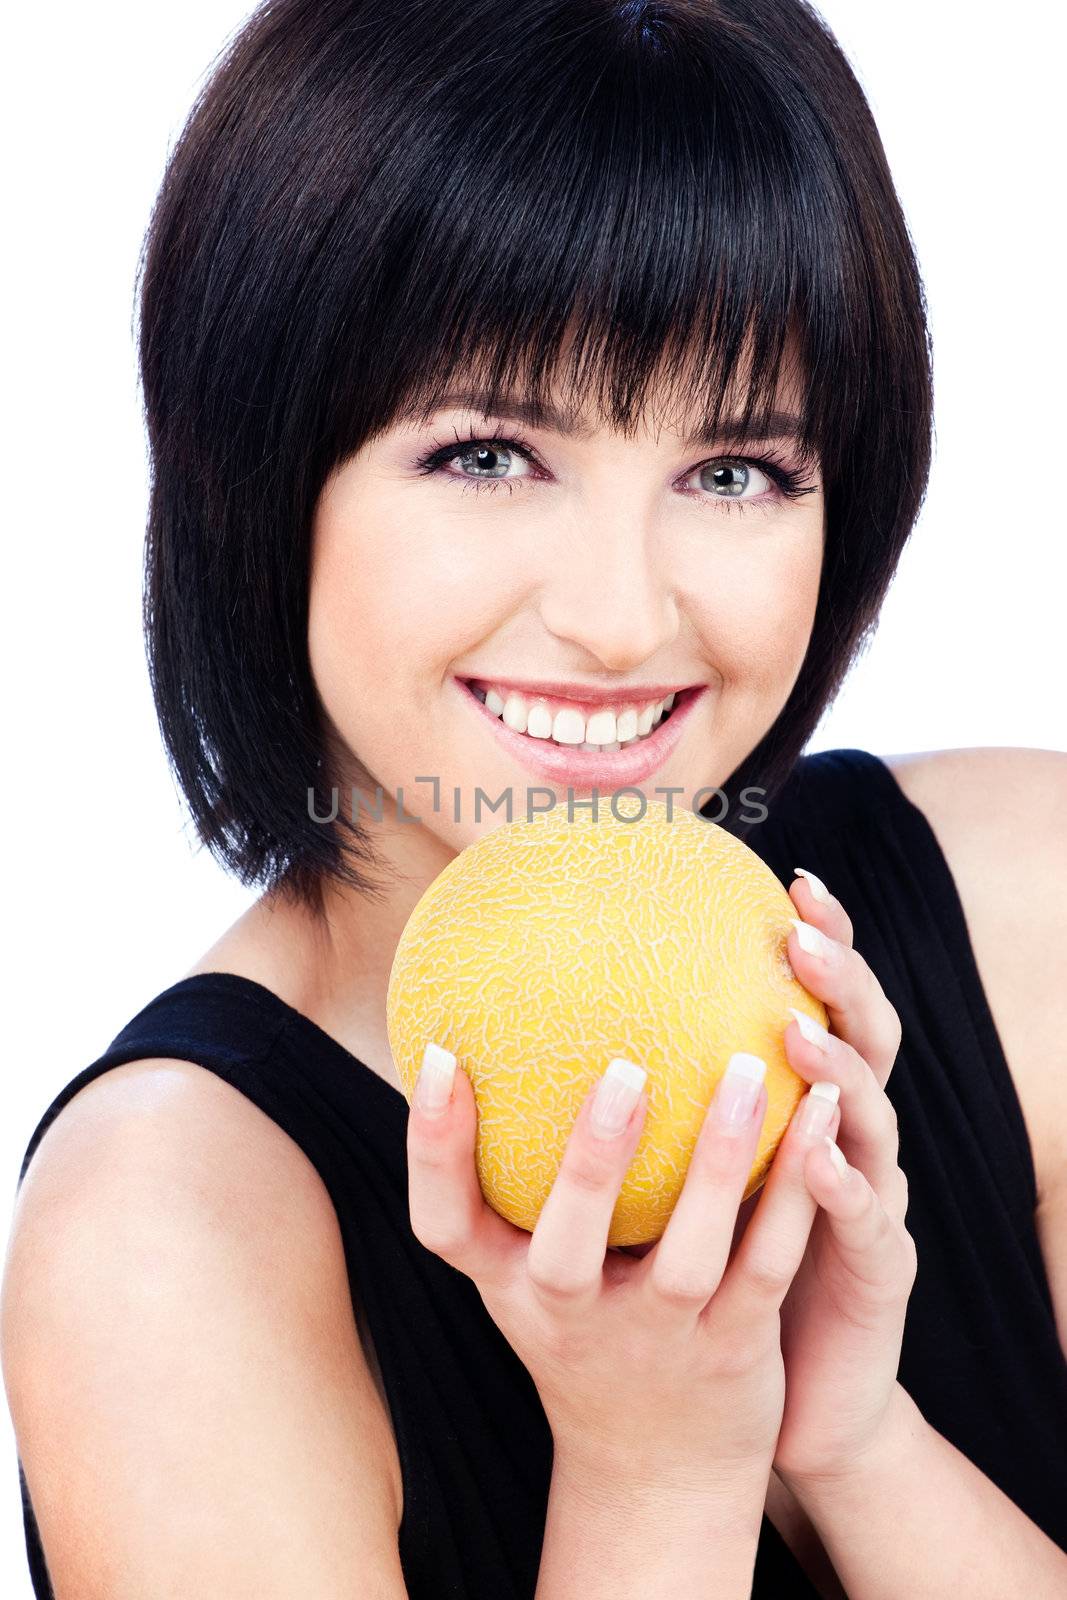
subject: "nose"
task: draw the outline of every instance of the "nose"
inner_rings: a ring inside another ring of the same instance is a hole
[[[606,669],[624,672],[651,659],[676,636],[680,622],[672,587],[652,527],[621,510],[614,518],[583,519],[580,535],[569,537],[553,551],[552,570],[541,589],[541,615],[546,628],[559,639],[579,646]]]

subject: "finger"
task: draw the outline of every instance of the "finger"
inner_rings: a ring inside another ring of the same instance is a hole
[[[502,1283],[516,1271],[528,1246],[529,1236],[490,1208],[482,1193],[474,1158],[478,1116],[473,1086],[452,1053],[432,1043],[425,1048],[420,1084],[428,1070],[447,1090],[451,1073],[451,1096],[440,1116],[429,1116],[421,1106],[418,1086],[409,1112],[407,1135],[409,1210],[412,1231],[422,1245],[477,1282]]]
[[[676,1312],[679,1318],[696,1318],[717,1289],[726,1266],[738,1208],[754,1162],[768,1100],[763,1083],[767,1064],[760,1058],[742,1051],[732,1055],[711,1099],[689,1161],[683,1186],[662,1235],[634,1275],[635,1297],[645,1312],[658,1319]]]
[[[525,1271],[536,1292],[551,1299],[557,1314],[583,1316],[603,1289],[608,1235],[620,1188],[643,1130],[648,1100],[643,1086],[648,1074],[635,1064],[617,1057],[586,1095],[573,1126],[554,1183],[542,1207],[529,1242]],[[601,1120],[615,1108],[622,1131],[613,1135]]]
[[[848,1304],[841,1308],[855,1323],[872,1327],[888,1308],[898,1309],[909,1297],[916,1273],[916,1250],[910,1234],[890,1217],[862,1173],[848,1163],[832,1139],[824,1138],[807,1154],[804,1171],[809,1190],[826,1215],[838,1258],[848,1274]]]
[[[803,1259],[818,1206],[805,1178],[805,1163],[811,1151],[838,1122],[837,1086],[824,1083],[814,1086],[799,1102],[776,1152],[755,1209],[725,1273],[720,1290],[715,1297],[716,1317],[723,1311],[740,1327],[751,1325],[751,1320],[772,1305],[779,1308]]]
[[[882,1087],[888,1079],[900,1045],[901,1027],[899,1017],[869,965],[855,949],[824,933],[819,927],[801,919],[793,919],[786,943],[788,960],[798,980],[826,1006],[834,1032],[848,1042],[868,1063]]]
[[[791,1008],[794,1020],[786,1026],[782,1039],[790,1066],[809,1083],[832,1082],[840,1089],[840,1129],[836,1136],[851,1163],[861,1170],[887,1209],[896,1206],[899,1138],[897,1111],[866,1062],[846,1040],[829,1033],[806,1014]]]
[[[793,871],[799,876],[790,884],[788,891],[803,919],[818,927],[829,936],[844,944],[853,945],[853,925],[841,903],[814,873],[802,867],[794,867]]]

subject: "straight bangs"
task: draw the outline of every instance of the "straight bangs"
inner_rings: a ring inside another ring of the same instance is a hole
[[[518,395],[541,410],[556,400],[574,414],[588,407],[606,425],[627,434],[646,416],[652,387],[666,395],[671,415],[723,440],[770,437],[782,375],[788,372],[801,401],[792,426],[801,460],[817,461],[831,478],[854,428],[878,353],[865,290],[864,241],[857,234],[850,195],[826,143],[825,127],[779,56],[764,60],[751,31],[699,5],[531,7],[521,52],[512,51],[515,84],[501,83],[504,48],[473,19],[465,33],[501,63],[491,96],[466,60],[442,66],[441,99],[449,106],[447,152],[440,154],[440,131],[420,113],[402,137],[411,204],[397,207],[378,238],[380,260],[391,264],[374,309],[374,369],[368,384],[367,350],[353,351],[336,397],[333,453],[339,462],[356,446],[344,422],[360,417],[359,439],[402,420],[425,421],[443,395],[458,392],[482,396],[487,414]],[[338,256],[364,268],[363,240]],[[358,285],[336,284],[338,302],[355,299]],[[368,390],[378,399],[377,415],[364,412]]]
[[[800,462],[820,466],[826,511],[823,569],[809,652],[776,721],[723,786],[734,827],[744,786],[772,794],[788,774],[871,630],[925,492],[931,452],[932,378],[922,282],[878,134],[860,86],[827,26],[803,0],[471,0],[460,23],[434,0],[389,7],[371,0],[266,0],[216,62],[170,158],[141,257],[139,350],[152,471],[146,558],[145,625],[152,685],[167,750],[201,839],[238,877],[314,901],[324,876],[374,892],[356,865],[377,859],[367,829],[343,815],[324,828],[334,786],[369,775],[327,725],[308,664],[307,617],[313,513],[329,476],[373,437],[401,421],[423,420],[457,388],[486,417],[509,401],[581,414],[627,435],[648,418],[734,445],[788,434]],[[790,416],[780,417],[783,377],[792,383]]]

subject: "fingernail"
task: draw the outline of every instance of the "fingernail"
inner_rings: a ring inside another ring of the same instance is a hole
[[[812,872],[801,867],[793,867],[794,873],[806,880],[815,899],[820,902],[826,904],[831,903],[832,897],[822,880]]]
[[[443,1115],[450,1101],[454,1079],[457,1058],[453,1053],[431,1041],[426,1045],[422,1063],[415,1085],[415,1098],[418,1109],[424,1115],[432,1118]]]
[[[798,941],[802,950],[807,953],[829,962],[836,961],[840,948],[837,942],[826,937],[818,928],[799,919],[789,919],[797,932]]]
[[[841,1179],[846,1177],[848,1170],[848,1164],[842,1152],[833,1140],[828,1136],[824,1136],[833,1164]]]
[[[807,1014],[794,1007],[787,1007],[797,1022],[804,1039],[817,1047],[824,1053],[828,1053],[831,1047],[829,1034],[825,1028]]]
[[[619,1136],[625,1129],[647,1078],[646,1070],[624,1058],[615,1058],[610,1062],[599,1083],[590,1112],[590,1130],[598,1139],[610,1139]]]
[[[744,1131],[755,1107],[766,1072],[766,1063],[756,1055],[745,1052],[735,1052],[730,1059],[713,1097],[710,1110],[711,1118],[717,1129],[729,1135],[737,1135]]]
[[[838,1085],[824,1079],[813,1084],[804,1098],[797,1117],[798,1132],[805,1137],[824,1135],[829,1127],[839,1100],[840,1090]]]

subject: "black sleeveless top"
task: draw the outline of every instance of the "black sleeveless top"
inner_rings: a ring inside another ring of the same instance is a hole
[[[886,1090],[899,1117],[900,1162],[909,1180],[908,1227],[917,1245],[918,1269],[907,1315],[898,1377],[928,1421],[960,1449],[1060,1546],[1067,1549],[1067,1374],[1035,1226],[1035,1177],[1026,1127],[974,959],[957,890],[932,829],[877,756],[847,748],[801,758],[767,819],[745,837],[786,886],[797,864],[819,873],[854,921],[854,945],[871,965],[902,1020],[903,1041]],[[391,1412],[404,1482],[400,1553],[410,1600],[532,1600],[536,1587],[552,1461],[551,1434],[531,1378],[486,1311],[473,1283],[420,1245],[409,1229],[404,1097],[311,1021],[258,983],[220,972],[182,979],[148,1002],[101,1055],[60,1090],[30,1137],[19,1183],[46,1128],[79,1089],[108,1068],[140,1058],[190,1058],[235,1086],[286,1131],[315,1165],[336,1208],[353,1290],[368,1317]],[[752,1590],[755,1600],[811,1599],[816,1593],[772,1523],[764,1516]],[[20,1461],[27,1548],[35,1595],[53,1599]]]

